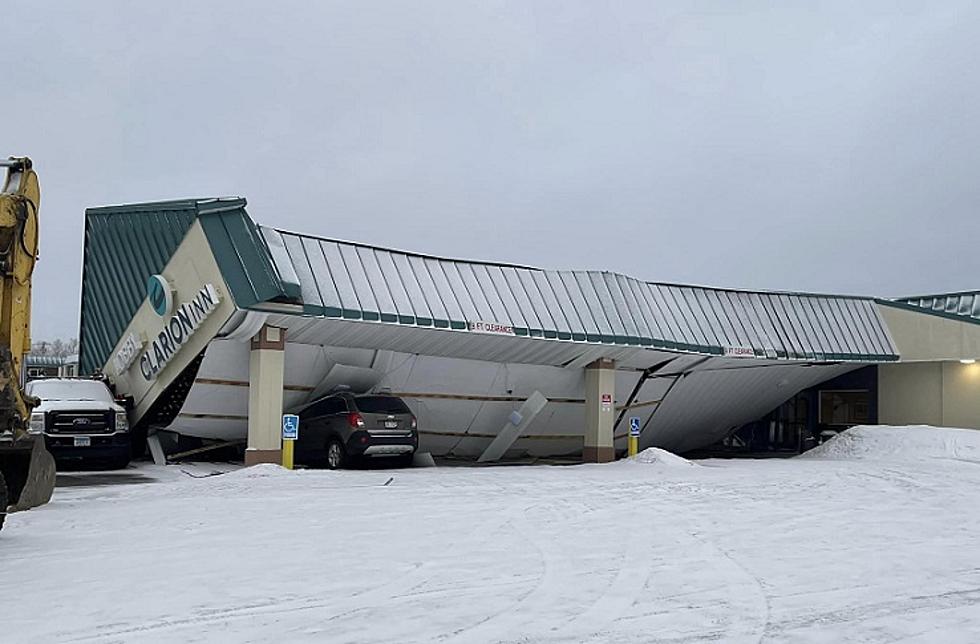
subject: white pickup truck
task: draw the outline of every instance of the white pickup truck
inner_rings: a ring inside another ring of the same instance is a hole
[[[51,378],[29,381],[26,386],[26,393],[41,400],[40,405],[33,410],[30,423],[31,433],[44,433],[47,448],[58,462],[73,461],[105,465],[112,469],[122,469],[129,463],[131,452],[130,431],[126,409],[116,401],[106,384],[100,380]]]

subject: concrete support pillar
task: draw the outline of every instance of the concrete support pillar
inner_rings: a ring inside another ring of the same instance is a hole
[[[285,328],[265,325],[251,341],[249,376],[248,433],[245,465],[262,463],[281,463],[281,424],[284,376]]]
[[[613,428],[615,417],[615,362],[609,359],[600,359],[586,366],[585,398],[586,402],[586,422],[583,455],[583,462],[603,463],[613,461],[615,457],[613,438]]]

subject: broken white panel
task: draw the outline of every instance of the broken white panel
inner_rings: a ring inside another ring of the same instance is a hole
[[[166,457],[158,435],[155,431],[147,436],[147,444],[155,465],[162,466],[167,464]]]
[[[372,368],[340,364],[334,364],[309,397],[309,401],[316,400],[332,392],[339,386],[347,387],[354,394],[364,393],[376,386],[381,379],[382,374]]]
[[[548,399],[537,390],[527,398],[519,409],[511,413],[507,423],[503,427],[491,443],[479,457],[478,462],[498,461],[533,421],[534,419],[547,404]]]

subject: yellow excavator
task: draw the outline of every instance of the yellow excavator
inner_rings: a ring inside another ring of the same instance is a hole
[[[42,505],[50,500],[55,485],[55,461],[45,447],[43,421],[36,427],[31,421],[31,411],[38,403],[37,399],[27,396],[21,387],[21,367],[23,355],[31,349],[30,324],[32,274],[37,260],[38,238],[38,210],[40,199],[39,183],[30,158],[12,158],[0,161],[0,167],[6,168],[6,177],[0,191],[0,529],[8,513]]]

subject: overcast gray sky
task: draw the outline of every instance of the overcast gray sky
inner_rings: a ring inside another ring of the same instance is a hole
[[[84,210],[86,206],[193,196],[243,195],[257,223],[434,254],[562,268],[609,269],[644,279],[740,287],[893,295],[980,287],[978,155],[980,144],[980,2],[874,3],[632,2],[360,2],[7,2],[0,31],[5,53],[0,154],[32,155],[42,181],[42,258],[35,279],[34,338],[77,335]]]

